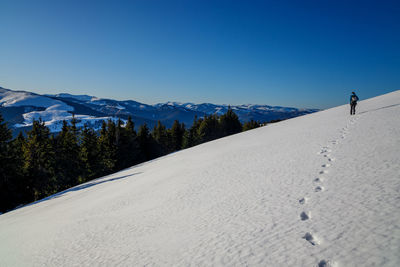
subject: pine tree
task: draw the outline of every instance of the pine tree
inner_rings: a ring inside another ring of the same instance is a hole
[[[125,126],[125,128],[129,134],[133,137],[136,137],[136,131],[134,129],[135,126],[131,116],[129,116]]]
[[[12,204],[9,199],[14,192],[12,184],[13,180],[12,174],[13,170],[10,170],[11,164],[12,163],[10,155],[10,141],[12,137],[11,131],[7,126],[1,114],[0,115],[0,163],[1,161],[0,168],[0,212],[3,212],[10,208],[11,208]]]
[[[229,107],[227,112],[221,116],[219,120],[220,124],[221,133],[221,137],[230,135],[238,133],[242,131],[242,126],[237,115],[233,112],[233,110]]]
[[[6,123],[5,123],[3,118],[1,114],[0,115],[0,158],[1,162],[3,162],[8,158],[9,146],[10,141],[12,137],[12,134],[10,128],[9,130]],[[4,174],[6,168],[4,164],[0,165],[0,171],[1,169],[0,175]]]
[[[243,124],[243,131],[245,131],[253,129],[260,127],[260,124],[262,124],[256,121],[252,120],[250,121],[249,121]]]
[[[187,148],[200,144],[200,137],[198,134],[199,130],[198,130],[203,120],[201,119],[197,119],[197,116],[195,116],[194,120],[191,127],[190,126],[189,130],[185,131],[183,143],[183,148]]]
[[[74,118],[71,122],[71,127],[64,119],[62,130],[55,139],[56,157],[56,173],[58,186],[58,190],[63,190],[71,187],[79,183],[78,179],[81,173],[81,169],[80,152],[78,131],[75,124],[76,122]]]
[[[140,149],[138,141],[137,134],[134,128],[134,124],[131,117],[129,116],[125,126],[124,128],[123,135],[122,151],[122,156],[123,154],[126,161],[126,167],[132,166],[140,161]]]
[[[116,130],[117,148],[117,155],[116,166],[115,171],[120,170],[131,166],[138,162],[139,146],[134,128],[134,125],[130,117],[129,117],[125,127],[122,125],[122,121],[119,119]]]
[[[12,184],[10,192],[12,194],[9,198],[12,208],[13,208],[21,204],[24,204],[28,202],[27,197],[30,194],[27,190],[27,183],[23,171],[24,162],[23,151],[23,147],[25,143],[25,139],[21,131],[17,137],[11,142],[10,147],[10,151],[11,163],[8,165],[9,169],[13,171],[12,180]]]
[[[27,133],[28,136],[23,146],[24,164],[23,169],[26,181],[27,181],[27,189],[29,193],[27,196],[28,201],[37,200],[56,192],[55,164],[54,155],[54,148],[51,142],[49,129],[45,125],[45,123],[40,120],[38,121],[33,121],[32,130]]]
[[[168,153],[169,149],[169,139],[168,132],[166,128],[161,122],[162,121],[158,121],[157,123],[158,124],[154,126],[152,133],[151,133],[153,138],[158,144],[160,148],[160,154],[164,154]]]
[[[139,144],[141,157],[142,161],[145,161],[151,159],[150,142],[149,140],[150,138],[149,130],[146,123],[139,127],[138,136],[138,142]]]
[[[206,116],[202,122],[201,123],[198,129],[198,134],[200,141],[200,143],[202,143],[217,139],[221,136],[220,131],[219,123],[218,121],[218,117],[215,115],[209,115],[211,116]]]
[[[117,146],[116,129],[116,125],[111,119],[107,123],[103,122],[102,127],[100,134],[99,141],[100,155],[101,159],[102,171],[103,174],[108,174],[114,171],[116,166],[117,156]]]
[[[141,157],[142,161],[147,161],[153,159],[162,155],[160,147],[154,139],[150,133],[146,123],[142,125],[141,125],[139,129],[137,137],[138,137],[138,141],[141,153]]]
[[[100,160],[100,154],[97,134],[92,128],[88,128],[85,126],[81,134],[80,154],[79,157],[82,163],[82,171],[80,177],[80,181],[83,182],[93,179],[101,175],[101,169],[102,171]]]
[[[174,123],[169,131],[168,130],[169,137],[170,143],[169,141],[170,152],[178,151],[178,150],[182,149],[184,133],[185,133],[185,128],[184,124],[180,124],[179,121],[175,120]]]

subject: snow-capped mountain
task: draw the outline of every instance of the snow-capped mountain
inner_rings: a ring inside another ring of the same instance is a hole
[[[116,117],[107,116],[104,114],[92,112],[78,106],[71,105],[66,101],[46,96],[24,91],[14,91],[0,87],[0,111],[11,128],[18,129],[24,129],[29,128],[34,120],[42,119],[53,133],[61,130],[63,120],[72,120],[72,114],[75,114],[75,116],[78,121],[77,126],[81,127],[87,125],[96,129],[100,127],[103,120],[112,119],[116,120]]]
[[[202,112],[209,115],[212,114],[222,115],[227,111],[229,107],[238,115],[240,120],[245,122],[251,120],[265,121],[269,120],[276,119],[290,118],[318,111],[317,109],[300,109],[288,107],[249,104],[245,105],[219,105],[208,103],[198,104],[190,103],[169,102],[165,103],[155,104],[156,107],[170,106],[168,107],[182,108],[198,112]]]
[[[0,266],[266,266],[400,266],[400,156],[400,90],[389,94],[359,102],[356,115],[350,117],[348,105],[338,107],[270,125],[217,140],[159,158],[75,187],[24,207],[0,215]]]
[[[111,119],[116,120],[120,118],[125,121],[130,115],[137,126],[146,123],[151,127],[159,120],[169,128],[175,120],[185,123],[185,125],[190,126],[196,116],[200,118],[206,115],[216,114],[220,115],[225,113],[228,109],[229,105],[218,105],[206,103],[202,104],[169,102],[150,105],[131,100],[120,101],[111,99],[104,99],[93,96],[85,95],[73,95],[64,93],[51,95],[41,95],[29,92],[21,91],[14,91],[0,87],[0,111],[12,128],[17,129],[24,129],[29,128],[34,120],[41,118],[51,130],[53,132],[57,132],[61,130],[62,124],[62,120],[71,120],[73,113],[78,121],[78,126],[87,125],[96,129],[100,127],[103,120]],[[231,107],[243,123],[252,119],[263,122],[273,120],[290,118],[318,111],[315,109],[301,109],[282,107],[276,107],[264,105],[240,105]]]

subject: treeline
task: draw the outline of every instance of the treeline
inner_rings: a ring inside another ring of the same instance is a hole
[[[4,212],[20,205],[32,202],[76,185],[167,154],[184,148],[188,148],[202,143],[243,131],[259,127],[260,123],[251,121],[242,125],[234,112],[230,109],[222,116],[212,115],[201,118],[195,118],[191,127],[186,129],[184,124],[175,121],[169,130],[159,121],[151,131],[146,124],[140,126],[136,133],[133,121],[129,118],[125,124],[120,120],[116,122],[111,120],[103,122],[101,129],[98,133],[90,128],[79,129],[76,125],[77,121],[73,119],[69,124],[64,120],[62,130],[57,134],[51,134],[49,130],[41,120],[33,122],[33,127],[25,136],[21,133],[13,140],[11,130],[9,130],[0,113],[0,212]]]

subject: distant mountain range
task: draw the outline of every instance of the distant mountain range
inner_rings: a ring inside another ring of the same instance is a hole
[[[126,120],[130,115],[137,126],[147,123],[152,128],[159,120],[169,128],[175,120],[185,123],[186,126],[190,126],[196,116],[200,118],[206,115],[216,114],[221,115],[228,111],[229,105],[219,105],[207,103],[199,104],[171,102],[150,105],[131,100],[120,101],[111,99],[105,99],[87,95],[73,95],[64,93],[51,95],[41,95],[30,92],[10,90],[0,87],[0,111],[10,127],[16,130],[22,130],[30,128],[34,119],[38,120],[40,118],[45,122],[52,132],[57,132],[61,130],[63,120],[71,120],[73,113],[78,121],[78,126],[86,126],[99,129],[103,120],[111,119],[116,120],[120,119]],[[317,109],[301,109],[286,107],[262,105],[232,105],[230,106],[239,117],[242,122],[253,120],[264,122],[279,119],[285,119],[303,115],[318,111]]]

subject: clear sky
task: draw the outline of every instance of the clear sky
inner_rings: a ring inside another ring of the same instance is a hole
[[[400,89],[400,1],[250,1],[189,0],[183,1],[161,1],[143,0],[139,1],[27,0],[0,0],[0,86],[12,89],[19,89],[42,93],[58,93],[87,94],[118,99],[131,99],[150,104],[168,101],[227,104],[241,104],[250,103],[315,108],[326,108],[347,103],[351,90],[356,90],[361,99]]]

